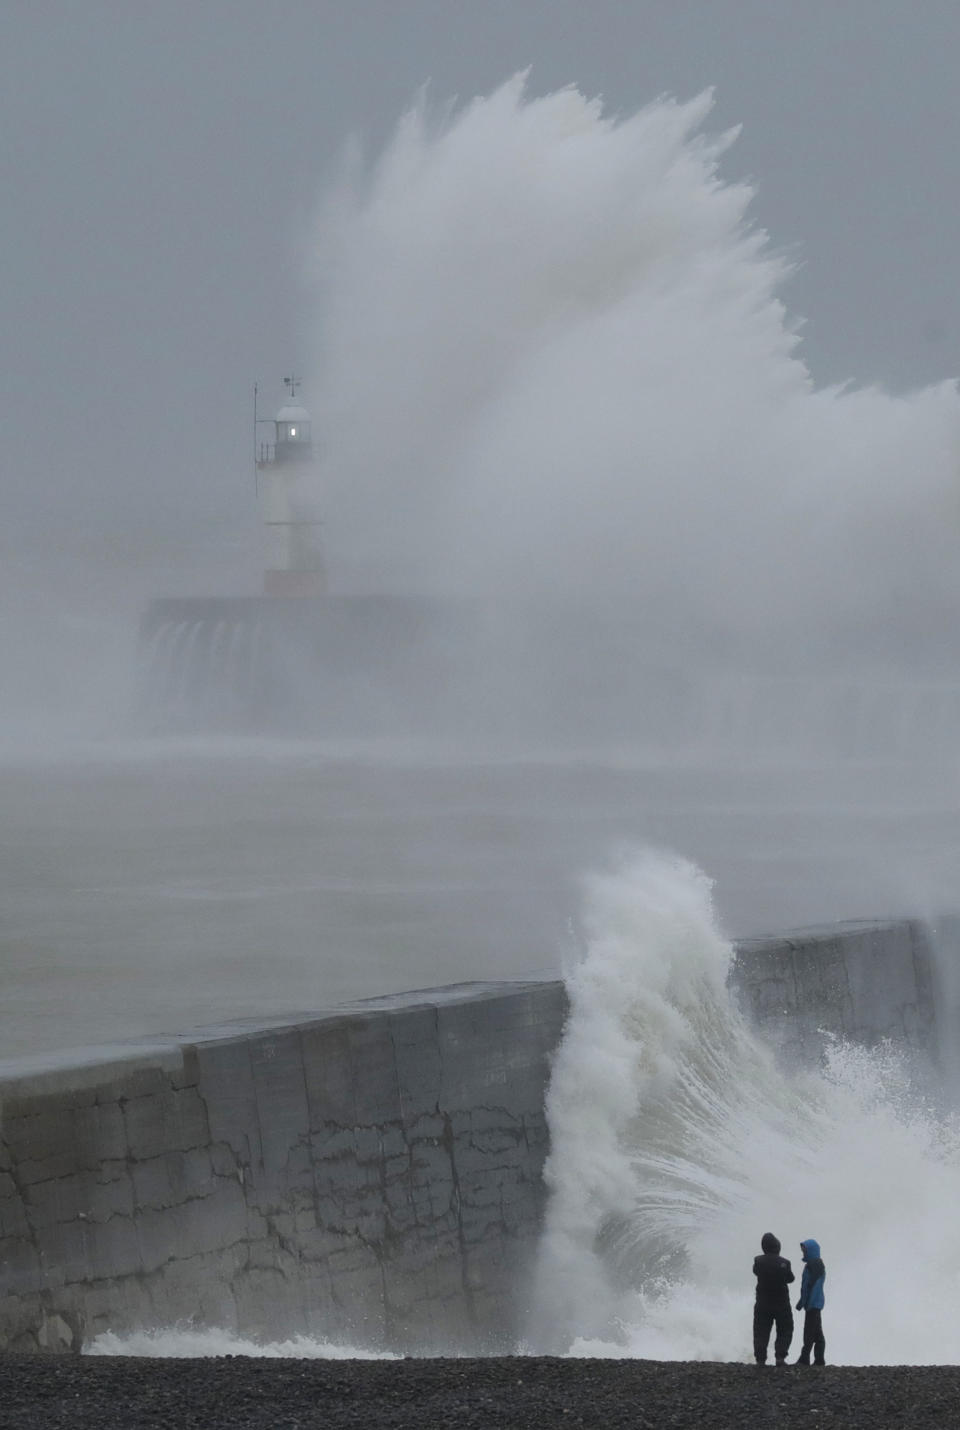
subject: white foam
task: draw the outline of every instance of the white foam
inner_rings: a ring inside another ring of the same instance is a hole
[[[327,1359],[397,1359],[393,1354],[345,1344],[322,1341],[306,1336],[296,1336],[280,1341],[260,1341],[242,1337],[226,1330],[213,1328],[202,1330],[173,1327],[120,1334],[105,1332],[94,1339],[85,1349],[84,1354],[98,1356],[136,1356],[166,1358],[195,1358],[225,1356],[243,1356],[271,1358]]]
[[[586,958],[568,977],[572,1015],[554,1069],[548,1102],[552,1148],[547,1170],[551,1197],[544,1239],[534,1340],[574,1354],[638,1355],[664,1359],[749,1359],[753,1261],[763,1231],[775,1231],[800,1275],[800,1240],[819,1239],[828,1269],[825,1324],[829,1356],[845,1363],[958,1363],[953,1314],[960,1290],[960,1145],[955,1122],[926,1105],[898,1052],[832,1045],[823,1070],[788,1078],[741,1016],[724,988],[731,950],[711,918],[709,882],[686,862],[648,853],[589,884]]]

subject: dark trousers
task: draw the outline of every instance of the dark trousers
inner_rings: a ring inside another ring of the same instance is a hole
[[[798,1363],[809,1364],[811,1348],[813,1350],[814,1364],[824,1364],[825,1348],[825,1340],[822,1328],[821,1315],[821,1309],[807,1309],[805,1313],[802,1348]]]
[[[771,1309],[755,1305],[754,1311],[753,1332],[755,1357],[758,1364],[766,1363],[769,1339],[772,1327],[776,1322],[776,1333],[774,1351],[776,1361],[780,1362],[786,1358],[792,1338],[794,1326],[792,1313],[789,1306]]]

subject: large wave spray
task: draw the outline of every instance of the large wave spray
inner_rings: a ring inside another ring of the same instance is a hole
[[[532,1332],[533,1343],[584,1354],[631,1354],[663,1359],[750,1359],[751,1263],[762,1233],[771,1228],[783,1239],[784,1253],[799,1263],[799,1241],[812,1235],[821,1241],[828,1267],[827,1352],[843,1363],[954,1363],[959,1358],[952,1323],[960,1282],[960,1238],[955,1211],[960,1195],[960,1144],[955,1126],[926,1107],[895,1050],[833,1046],[824,1069],[788,1077],[733,1004],[725,983],[733,951],[715,927],[706,877],[684,861],[650,853],[590,883],[586,922],[588,952],[568,979],[571,1015],[554,1067],[548,1102],[552,1147],[546,1174],[551,1194]]]
[[[530,99],[521,78],[433,123],[425,104],[408,114],[369,176],[357,165],[327,207],[320,248],[327,293],[321,380],[328,544],[335,580],[375,580],[381,589],[426,587],[499,593],[544,602],[592,597],[669,621],[692,619],[757,639],[890,621],[915,630],[939,621],[960,596],[956,549],[960,403],[952,382],[901,398],[875,390],[817,390],[798,353],[798,331],[777,295],[790,268],[748,218],[751,188],[722,179],[718,166],[735,135],[703,136],[710,95],[682,104],[663,99],[626,118],[611,118],[573,89]]]

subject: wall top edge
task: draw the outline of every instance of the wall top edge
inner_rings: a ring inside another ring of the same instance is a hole
[[[734,944],[736,958],[786,948],[792,948],[870,934],[888,934],[892,932],[912,932],[926,925],[926,921],[918,918],[901,917],[884,919],[854,919],[807,926],[781,933],[737,939]]]
[[[188,1049],[218,1043],[250,1040],[266,1035],[302,1032],[329,1023],[344,1022],[370,1015],[384,1016],[399,1012],[490,1000],[561,985],[560,979],[535,979],[467,982],[352,1001],[323,1009],[241,1019],[189,1029],[176,1034],[153,1036],[100,1045],[64,1049],[0,1060],[0,1108],[4,1098],[20,1098],[53,1093],[65,1089],[76,1091],[95,1087],[142,1069],[181,1072]]]
[[[321,1009],[255,1017],[202,1026],[173,1034],[163,1034],[102,1045],[67,1049],[0,1060],[0,1100],[48,1094],[67,1089],[77,1091],[95,1087],[142,1069],[159,1070],[175,1074],[182,1070],[188,1050],[209,1044],[250,1040],[273,1033],[279,1035],[306,1031],[321,1025],[372,1016],[383,1016],[424,1008],[437,1008],[562,987],[562,979],[545,976],[513,980],[463,982],[357,1000]],[[904,918],[880,920],[854,920],[811,926],[780,934],[736,940],[735,960],[871,933],[912,932],[921,926],[919,920]]]

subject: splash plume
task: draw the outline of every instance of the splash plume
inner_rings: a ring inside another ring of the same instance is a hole
[[[705,135],[712,97],[658,101],[629,116],[614,118],[573,89],[533,98],[521,75],[491,95],[433,120],[425,101],[409,112],[369,173],[357,166],[326,206],[319,247],[326,288],[322,365],[328,542],[336,577],[393,589],[462,590],[541,603],[584,602],[773,644],[832,627],[930,629],[960,602],[956,547],[960,402],[952,382],[902,397],[872,390],[818,389],[800,356],[799,329],[781,299],[790,266],[749,218],[752,189],[720,173],[735,133]]]

